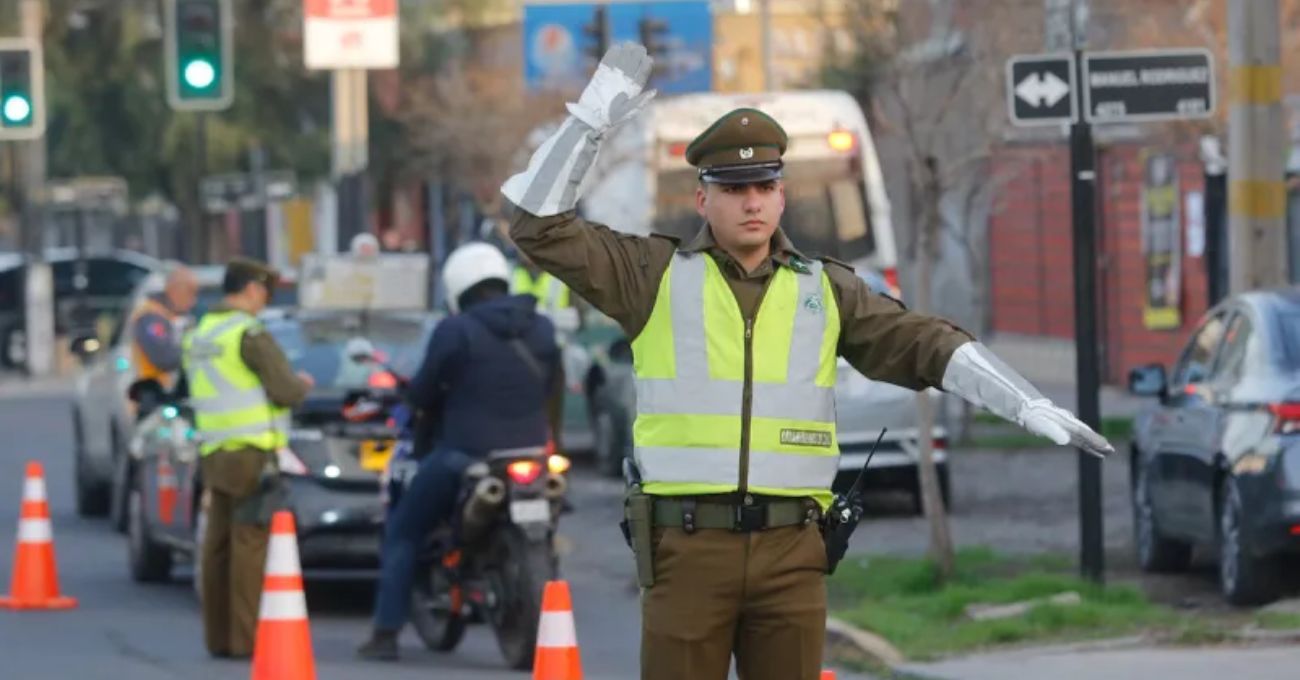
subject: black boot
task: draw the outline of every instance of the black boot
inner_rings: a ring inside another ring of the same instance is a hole
[[[375,629],[370,639],[358,648],[357,653],[359,657],[370,660],[393,661],[398,660],[399,656],[397,640],[399,631]]]

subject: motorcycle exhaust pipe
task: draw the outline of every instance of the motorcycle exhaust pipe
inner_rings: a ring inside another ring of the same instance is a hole
[[[463,511],[461,523],[462,537],[466,540],[472,541],[479,536],[488,528],[496,510],[506,499],[507,490],[503,481],[494,477],[486,477],[479,481]]]
[[[545,498],[549,500],[554,500],[563,496],[567,490],[567,480],[563,475],[551,474],[547,478],[544,487],[543,493]]]

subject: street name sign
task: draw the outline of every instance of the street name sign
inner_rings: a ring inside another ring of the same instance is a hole
[[[1208,51],[1197,49],[1086,53],[1084,59],[1085,80],[1084,95],[1084,112],[1088,121],[1095,123],[1126,122],[1204,118],[1213,114],[1215,100],[1213,59]]]

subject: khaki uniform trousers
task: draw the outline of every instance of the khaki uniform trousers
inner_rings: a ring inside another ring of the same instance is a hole
[[[689,534],[679,528],[654,529],[655,584],[642,593],[641,680],[726,680],[733,652],[740,680],[819,680],[826,621],[825,546],[816,523],[746,533],[701,529]]]
[[[210,654],[221,656],[247,656],[252,654],[264,574],[270,524],[250,523],[246,512],[239,512],[241,503],[254,502],[258,497],[260,477],[268,459],[267,452],[253,448],[216,451],[202,458],[201,467],[207,513],[207,526],[200,557],[202,561],[201,598],[205,643]]]

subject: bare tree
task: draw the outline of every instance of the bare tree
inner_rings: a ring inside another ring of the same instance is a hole
[[[1001,140],[1005,120],[1002,75],[1003,63],[1027,17],[1041,19],[1041,1],[1019,0],[977,7],[948,0],[900,3],[895,0],[854,0],[851,4],[850,31],[858,37],[854,53],[834,56],[831,84],[850,90],[868,109],[878,136],[899,149],[906,172],[907,219],[898,221],[912,227],[902,235],[906,252],[915,259],[915,288],[909,297],[916,311],[931,311],[935,268],[945,238],[961,247],[969,272],[970,307],[978,311],[987,306],[987,261],[985,223],[997,179],[990,171],[993,146]],[[934,462],[931,436],[936,421],[935,406],[927,392],[918,393],[921,497],[930,528],[930,553],[945,578],[953,572],[954,550]]]

